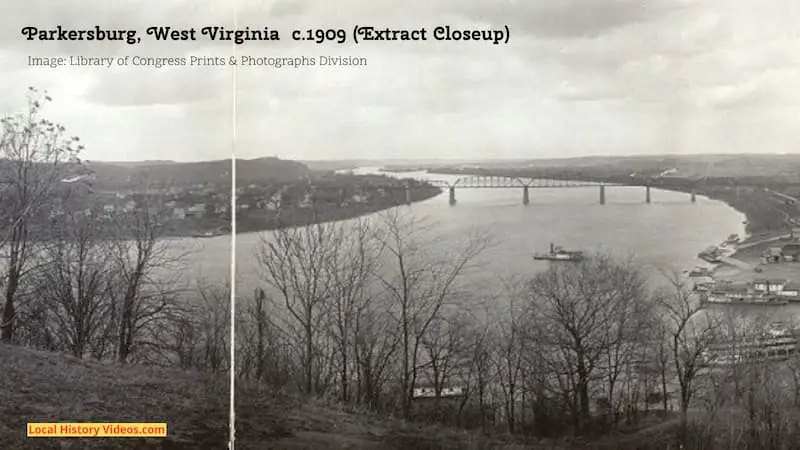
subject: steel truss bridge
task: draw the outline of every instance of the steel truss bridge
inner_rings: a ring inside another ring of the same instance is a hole
[[[645,188],[645,203],[651,203],[651,189],[650,182],[625,184],[611,184],[598,182],[570,180],[561,178],[549,178],[543,177],[531,178],[496,176],[469,175],[458,178],[454,181],[417,179],[420,183],[425,182],[441,188],[447,188],[449,192],[449,201],[452,206],[456,203],[455,188],[464,189],[522,189],[522,203],[527,206],[530,202],[530,189],[551,189],[596,187],[599,191],[599,204],[605,204],[605,192],[607,187],[618,186],[641,186]],[[694,191],[690,193],[691,202],[696,202],[696,195]]]
[[[599,186],[603,185],[602,183],[570,180],[541,178],[533,179],[514,177],[492,176],[484,176],[472,175],[459,178],[452,182],[441,180],[427,180],[427,182],[438,187],[479,188],[571,188]],[[425,182],[421,178],[419,182]]]
[[[407,178],[405,184],[380,185],[369,185],[375,188],[380,188],[388,190],[405,190],[407,203],[411,202],[412,183],[418,186],[426,184],[449,190],[449,204],[456,205],[456,189],[520,189],[522,193],[522,203],[527,206],[530,202],[530,189],[592,188],[598,188],[600,204],[605,204],[605,193],[607,188],[614,187],[622,187],[639,186],[645,189],[645,203],[651,203],[651,181],[618,184],[542,177],[533,178],[498,176],[466,175],[451,181],[438,179],[416,178]],[[325,190],[329,188],[340,189],[334,187],[312,186],[312,189],[320,189]],[[694,191],[689,194],[692,203],[696,202],[696,195]]]

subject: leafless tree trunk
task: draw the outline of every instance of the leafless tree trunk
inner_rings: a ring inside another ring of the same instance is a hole
[[[432,231],[432,226],[413,218],[404,218],[396,208],[382,214],[382,225],[379,236],[389,260],[381,269],[380,282],[385,289],[400,329],[401,363],[402,406],[405,414],[409,412],[419,369],[420,348],[423,336],[430,325],[447,305],[457,303],[459,294],[457,282],[476,260],[478,256],[490,243],[488,235],[479,231],[469,236],[467,243],[450,251],[440,246],[434,250],[441,256],[434,257],[430,247],[435,245],[430,239],[422,239],[421,235]]]
[[[457,382],[462,389],[466,371],[466,339],[472,326],[469,320],[464,314],[453,313],[435,318],[430,324],[422,338],[421,345],[427,363],[421,366],[427,370],[427,377],[434,389],[435,395],[435,406],[438,414],[441,410],[441,400],[442,390],[452,382]]]
[[[115,287],[113,277],[115,273],[111,249],[106,232],[106,225],[94,211],[87,217],[82,209],[67,213],[54,220],[51,239],[44,244],[43,255],[46,262],[39,272],[40,291],[49,306],[54,323],[56,335],[65,341],[65,346],[72,355],[81,358],[89,351],[96,353],[94,346],[99,335],[110,319],[110,293]]]
[[[495,325],[493,330],[495,351],[493,357],[495,378],[502,392],[506,419],[509,431],[513,433],[517,422],[517,407],[520,388],[524,388],[520,382],[523,369],[525,314],[524,305],[525,285],[517,280],[509,279],[504,282],[505,298],[500,300],[503,304],[491,316]]]
[[[350,385],[353,379],[350,369],[354,360],[352,356],[354,328],[359,313],[369,306],[371,295],[368,288],[374,276],[374,271],[380,256],[380,248],[374,238],[374,231],[370,223],[363,219],[356,219],[348,222],[336,224],[341,237],[330,247],[331,256],[326,262],[326,269],[330,281],[331,301],[332,305],[330,330],[336,345],[339,361],[338,365],[340,397],[345,403],[350,400]]]
[[[474,387],[468,395],[477,395],[478,406],[480,417],[480,422],[482,429],[486,430],[487,406],[487,394],[492,385],[493,377],[492,365],[495,346],[494,337],[488,324],[487,322],[474,330],[471,341],[472,355],[472,363],[470,367],[470,378]]]
[[[303,390],[308,394],[317,393],[315,383],[323,369],[321,365],[325,357],[317,352],[321,349],[319,340],[324,337],[322,328],[327,318],[333,293],[332,284],[328,268],[335,264],[332,260],[339,250],[345,237],[345,232],[340,223],[323,223],[294,228],[283,227],[262,235],[257,252],[258,260],[263,281],[279,295],[287,312],[291,328],[298,328],[302,358],[303,378]]]
[[[166,221],[166,214],[161,199],[146,193],[137,194],[136,206],[133,211],[124,212],[116,217],[118,228],[115,243],[116,266],[119,273],[119,289],[120,293],[118,313],[117,358],[120,363],[128,363],[131,356],[148,331],[148,327],[155,327],[157,322],[168,318],[171,309],[175,307],[175,295],[181,290],[179,281],[185,252],[169,245],[167,241],[161,239]]]
[[[680,391],[680,402],[681,422],[679,439],[683,443],[687,442],[688,410],[695,392],[694,381],[707,361],[711,347],[716,340],[719,322],[709,314],[701,314],[703,309],[699,299],[694,296],[685,279],[677,272],[664,272],[670,286],[659,294],[659,298],[669,336],[670,350]]]
[[[201,354],[199,359],[201,368],[215,372],[223,371],[228,368],[228,357],[230,322],[230,290],[228,286],[212,287],[205,284],[200,284],[198,290],[200,298],[200,302],[194,313],[201,332]]]
[[[590,416],[590,390],[592,382],[602,376],[603,357],[616,345],[637,337],[628,330],[627,318],[640,309],[639,305],[647,300],[640,273],[627,264],[619,263],[604,255],[596,255],[577,264],[567,265],[553,265],[546,271],[533,278],[528,287],[532,320],[531,329],[535,330],[534,341],[541,348],[542,362],[556,380],[563,397],[567,400],[576,430],[582,431]]]
[[[358,398],[363,403],[374,409],[381,407],[381,396],[385,384],[388,380],[392,373],[394,359],[400,343],[400,333],[396,323],[390,319],[388,311],[382,309],[377,305],[372,305],[367,309],[359,312],[354,325],[355,360],[358,371]]]
[[[41,94],[33,88],[29,88],[28,109],[24,114],[6,117],[1,120],[2,132],[0,139],[0,249],[7,247],[3,308],[0,320],[0,339],[10,343],[14,337],[16,313],[15,309],[18,292],[34,243],[42,239],[45,230],[43,216],[49,205],[53,205],[53,195],[63,177],[67,174],[72,162],[77,162],[77,156],[83,147],[78,144],[78,138],[65,138],[65,127],[43,119],[40,114],[42,106],[51,100],[46,92]]]

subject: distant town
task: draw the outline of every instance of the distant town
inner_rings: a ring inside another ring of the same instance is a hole
[[[441,192],[438,188],[414,180],[375,175],[355,175],[348,173],[325,172],[297,179],[274,182],[253,181],[236,189],[236,206],[237,230],[243,232],[261,231],[282,226],[290,226],[355,217],[395,206],[427,199]],[[92,203],[78,212],[101,220],[144,209],[152,216],[157,216],[165,225],[164,235],[174,237],[184,236],[211,237],[230,232],[231,208],[231,193],[230,182],[202,182],[177,186],[164,183],[149,183],[137,189],[134,182],[129,182],[127,188],[110,188],[101,186],[93,191]],[[48,212],[52,220],[68,209],[58,204]]]

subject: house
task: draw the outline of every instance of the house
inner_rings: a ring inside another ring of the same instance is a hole
[[[800,300],[800,284],[792,281],[788,281],[784,286],[780,293],[781,296],[788,297]]]
[[[311,208],[313,205],[313,201],[311,193],[306,193],[304,196],[303,200],[297,205],[301,208]]]
[[[791,231],[791,236],[793,240],[800,241],[800,227],[793,227]]]
[[[757,279],[753,281],[753,286],[756,291],[764,293],[771,293],[776,294],[781,292],[786,284],[787,284],[787,280],[781,279]]]
[[[780,263],[783,258],[782,248],[778,247],[769,247],[764,254],[764,258],[767,263]]]
[[[366,203],[368,200],[367,196],[363,194],[354,194],[351,198],[351,202],[360,204],[362,203]]]
[[[275,211],[280,209],[285,190],[283,188],[281,191],[277,192],[270,196],[268,200],[265,201],[264,209]]]
[[[187,215],[187,212],[186,208],[179,207],[173,209],[173,217],[176,219],[181,220],[185,219]]]
[[[202,218],[205,212],[205,203],[195,203],[186,210],[186,217]]]
[[[790,261],[795,262],[800,261],[800,243],[791,243],[785,244],[782,248],[782,254],[785,261]]]

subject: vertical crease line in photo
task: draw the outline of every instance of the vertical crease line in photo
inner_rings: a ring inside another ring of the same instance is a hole
[[[230,336],[230,353],[229,374],[230,378],[229,395],[230,400],[229,411],[229,450],[234,450],[235,440],[235,335],[236,329],[235,325],[236,261],[236,157],[237,123],[237,67],[234,63],[231,72],[232,79],[231,90],[231,99],[232,103],[231,116],[232,132],[231,141],[231,191],[230,220],[231,238],[230,243],[231,247],[230,254]],[[234,0],[233,7],[233,20],[234,30],[238,29],[238,14],[239,0]],[[236,42],[232,40],[232,55],[235,63],[236,57]]]

